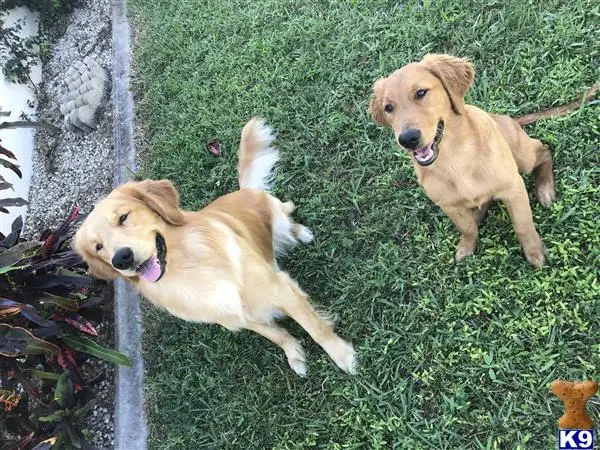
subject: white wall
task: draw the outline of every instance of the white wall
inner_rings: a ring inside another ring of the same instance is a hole
[[[0,174],[9,182],[13,184],[15,191],[7,190],[0,191],[0,196],[4,198],[11,197],[21,197],[27,200],[31,177],[32,157],[34,145],[33,139],[34,130],[29,128],[0,131],[0,138],[2,146],[15,153],[23,178],[19,179],[12,171],[0,165]],[[36,113],[36,108],[31,108],[27,105],[27,101],[36,102],[33,90],[29,86],[11,83],[4,78],[4,74],[0,71],[0,106],[3,111],[12,111],[11,117],[0,117],[0,121],[9,121],[18,120],[22,112],[29,115]],[[10,11],[6,18],[4,27],[14,24],[18,19],[25,18],[25,23],[21,32],[22,36],[31,36],[38,33],[38,13],[32,13],[27,7],[19,7]],[[21,214],[25,219],[27,208],[23,207],[9,207],[9,214],[0,213],[0,232],[6,234],[10,229],[11,222]],[[32,80],[37,84],[41,79],[41,68],[38,64],[32,72]]]

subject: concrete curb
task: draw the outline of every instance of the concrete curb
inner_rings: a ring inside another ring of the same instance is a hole
[[[143,450],[147,448],[147,427],[144,407],[143,384],[143,362],[141,354],[141,338],[142,330],[141,315],[138,297],[134,289],[120,279],[115,282],[114,291],[114,302],[115,338],[117,350],[129,356],[133,364],[131,368],[117,366],[115,373],[115,419],[114,428],[116,449],[129,450]],[[133,140],[133,99],[129,90],[130,38],[130,30],[126,15],[126,0],[112,0],[113,70],[114,139],[115,151],[115,186],[130,180],[135,167],[135,150]]]

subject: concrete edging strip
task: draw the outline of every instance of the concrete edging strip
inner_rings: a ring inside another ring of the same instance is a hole
[[[115,370],[115,418],[114,429],[116,449],[129,450],[143,450],[147,448],[147,427],[144,407],[143,380],[144,371],[141,350],[141,338],[142,330],[141,315],[138,297],[134,289],[119,278],[114,285],[114,320],[116,349],[132,358],[132,368],[117,366]],[[133,141],[133,101],[129,86],[130,48],[130,30],[126,15],[126,0],[112,0],[113,73],[112,97],[114,108],[115,185],[117,186],[131,179],[131,173],[135,166],[135,149]]]

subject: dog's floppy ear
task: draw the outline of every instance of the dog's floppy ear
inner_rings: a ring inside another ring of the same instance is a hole
[[[381,78],[375,82],[372,89],[373,91],[370,103],[368,110],[372,116],[375,123],[382,125],[388,125],[385,115],[382,94],[383,96],[383,86],[385,82],[385,78]]]
[[[118,188],[121,193],[128,195],[142,202],[155,212],[167,223],[176,226],[184,225],[184,215],[179,206],[179,194],[171,181],[167,180],[145,180],[140,182],[130,182]]]
[[[474,81],[475,70],[471,62],[466,58],[460,58],[448,55],[438,54],[427,54],[421,61],[430,72],[440,80],[450,100],[453,111],[459,115],[464,114],[464,98],[467,91]]]

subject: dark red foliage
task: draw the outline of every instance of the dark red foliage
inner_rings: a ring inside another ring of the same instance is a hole
[[[76,205],[66,220],[54,231],[48,230],[41,234],[41,244],[26,241],[20,236],[24,224],[20,218],[13,222],[10,234],[0,237],[0,395],[0,442],[7,442],[14,448],[49,448],[53,445],[62,447],[92,448],[77,426],[89,410],[93,392],[85,381],[79,368],[94,353],[114,362],[129,363],[126,357],[110,349],[102,348],[90,339],[79,339],[80,335],[99,336],[93,320],[101,316],[102,298],[94,281],[86,275],[83,261],[68,246],[71,227],[79,215],[80,209]],[[44,418],[36,423],[31,417]],[[52,444],[41,442],[50,438]]]

